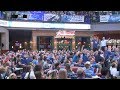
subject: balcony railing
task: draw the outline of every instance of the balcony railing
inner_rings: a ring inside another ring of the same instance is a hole
[[[106,12],[102,11],[104,12],[100,11],[99,12],[95,11],[82,11],[78,12],[72,11],[51,11],[53,12],[49,11],[25,11],[23,12],[17,11],[17,14],[16,12],[12,13],[9,12],[5,13],[1,12],[0,15],[0,19],[8,20],[11,21],[9,20],[15,21],[13,20],[17,21],[15,20],[22,21],[32,21],[36,22],[34,21],[39,22],[48,22],[53,23],[51,22],[62,23],[85,23],[89,24],[94,23],[119,23],[120,21],[120,11],[113,11],[115,12],[111,11],[111,13],[109,10],[109,13],[105,11]]]

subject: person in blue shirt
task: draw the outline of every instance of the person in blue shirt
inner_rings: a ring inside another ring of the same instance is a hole
[[[24,58],[21,58],[21,64],[26,65],[27,65],[27,61],[26,57],[22,57]]]
[[[98,50],[98,48],[99,42],[95,36],[94,37],[93,41],[92,39],[93,50],[94,52]]]
[[[78,57],[79,52],[77,52],[73,57],[73,62],[78,62],[79,58],[79,55]]]
[[[90,62],[88,60],[85,64],[85,68],[84,73],[85,71],[86,78],[93,78],[91,77],[96,75],[94,72],[94,68],[92,67],[91,66]]]
[[[110,57],[111,53],[112,52],[108,51],[107,47],[105,47],[104,56],[106,61],[109,57]]]
[[[36,57],[37,56],[33,56],[33,61],[31,62],[35,65],[38,65],[38,61]]]
[[[84,67],[83,59],[81,57],[78,62],[73,65],[79,67]]]
[[[34,60],[30,57],[28,57],[27,60],[27,65],[31,65],[29,64]]]
[[[82,56],[83,62],[85,62],[89,61],[89,60],[86,53],[83,53],[83,58]]]
[[[93,56],[94,57],[90,57],[89,59],[92,67],[95,68],[97,67],[97,63],[95,61],[95,57]]]

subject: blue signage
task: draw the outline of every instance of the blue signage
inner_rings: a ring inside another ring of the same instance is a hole
[[[30,12],[29,13],[28,20],[34,20],[43,21],[44,15],[44,11],[32,11]]]

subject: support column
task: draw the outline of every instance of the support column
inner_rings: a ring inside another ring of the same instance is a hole
[[[54,36],[54,49],[57,49],[57,40]]]
[[[32,50],[37,50],[37,37],[36,36],[32,36],[32,41],[33,39],[32,43],[33,45],[32,46]]]
[[[6,32],[1,34],[1,43],[3,43],[4,47],[3,45],[2,50],[9,50],[9,32],[8,31]]]
[[[73,38],[72,41],[72,49],[75,49],[75,38]]]

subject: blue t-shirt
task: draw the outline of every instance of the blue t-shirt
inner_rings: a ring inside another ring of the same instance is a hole
[[[73,62],[77,62],[79,59],[80,58],[76,55],[74,55],[73,58]]]
[[[92,40],[93,44],[93,48],[98,48],[98,46],[99,42],[96,40]]]
[[[95,69],[91,67],[91,68],[85,70],[86,79],[87,78],[92,78],[92,76],[95,76],[94,70]]]
[[[23,64],[27,65],[27,61],[26,58],[22,58],[21,60],[21,64]]]
[[[98,66],[96,62],[95,62],[93,63],[92,64],[93,69],[94,68],[98,68]]]
[[[33,61],[33,59],[31,58],[27,58],[27,65],[31,64],[29,63]]]
[[[110,51],[106,50],[104,53],[105,60],[106,59],[108,59],[110,57],[111,53]]]
[[[82,56],[83,62],[89,61],[89,60],[86,54],[83,54],[83,58]]]
[[[36,65],[38,65],[38,60],[33,60],[32,63]]]

